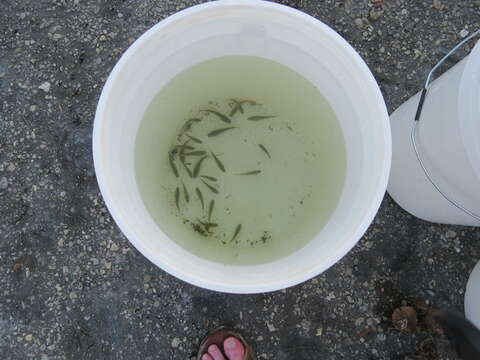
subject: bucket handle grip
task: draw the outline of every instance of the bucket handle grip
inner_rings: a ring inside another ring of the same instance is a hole
[[[418,124],[420,120],[423,107],[425,100],[433,74],[445,61],[449,57],[462,46],[471,39],[480,34],[480,29],[479,29],[464,39],[449,51],[431,70],[428,75],[423,89],[420,98],[410,136],[413,148],[418,161],[425,175],[429,181],[440,194],[451,204],[466,214],[480,222],[480,215],[468,209],[456,201],[452,199],[439,187],[429,171],[426,167],[418,148],[416,139]]]

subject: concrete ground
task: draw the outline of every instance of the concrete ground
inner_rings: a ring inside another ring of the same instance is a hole
[[[0,0],[0,359],[189,359],[195,352],[199,341],[206,331],[224,323],[239,328],[253,344],[260,359],[457,359],[444,336],[429,325],[425,316],[430,306],[463,311],[464,291],[469,272],[480,258],[480,229],[432,224],[415,218],[398,207],[387,194],[372,226],[352,252],[325,273],[301,285],[273,293],[244,296],[216,293],[193,287],[176,279],[155,267],[131,246],[112,221],[101,198],[94,174],[91,150],[91,137],[94,112],[101,89],[112,67],[129,45],[148,28],[177,11],[200,2],[195,0]],[[360,53],[375,74],[391,112],[419,89],[428,70],[446,51],[478,26],[480,18],[480,2],[469,0],[288,0],[282,2],[302,10],[328,24],[346,38]],[[415,306],[420,323],[409,332],[392,323],[392,311],[402,305]]]

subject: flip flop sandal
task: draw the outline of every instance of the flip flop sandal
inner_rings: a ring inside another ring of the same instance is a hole
[[[252,347],[247,343],[242,335],[236,332],[225,327],[219,327],[208,334],[203,340],[200,345],[196,359],[200,360],[203,355],[208,352],[208,347],[213,344],[217,345],[223,353],[223,341],[229,337],[234,337],[238,339],[243,345],[245,350],[245,354],[243,360],[256,360]]]

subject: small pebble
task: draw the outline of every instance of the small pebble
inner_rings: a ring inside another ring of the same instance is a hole
[[[465,29],[464,29],[462,30],[461,30],[459,35],[460,35],[461,38],[465,38],[467,35],[468,37],[469,31]]]
[[[181,340],[177,337],[176,337],[172,340],[171,345],[174,348],[178,348],[179,344],[180,346]]]
[[[448,230],[446,233],[446,237],[449,239],[452,239],[456,237],[457,235],[457,233],[456,232],[452,230]]]
[[[268,322],[266,322],[267,327],[270,332],[272,332],[276,331],[276,329],[274,325]]]
[[[413,307],[409,306],[403,306],[394,310],[392,317],[392,321],[393,325],[397,330],[402,331],[407,331],[414,332],[416,329],[418,321],[416,311]]]
[[[51,84],[49,82],[45,82],[43,83],[38,87],[39,89],[44,91],[45,92],[49,92],[51,87]]]
[[[369,12],[369,18],[374,21],[379,19],[382,16],[383,12],[382,10],[377,10],[374,8],[372,8]]]
[[[33,340],[33,336],[32,334],[28,334],[25,336],[25,340],[29,342],[31,342]]]
[[[433,2],[432,7],[439,10],[442,10],[444,6],[441,2],[440,0],[433,0]]]
[[[364,318],[360,317],[361,318],[357,318],[355,322],[355,324],[358,328],[359,327],[364,323]]]
[[[6,177],[2,177],[0,180],[0,190],[4,190],[8,188],[8,181]]]

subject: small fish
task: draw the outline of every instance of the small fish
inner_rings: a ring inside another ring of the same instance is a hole
[[[238,111],[240,111],[241,114],[244,114],[244,110],[241,102],[234,99],[231,99],[234,105],[231,112],[230,111],[230,116],[232,116]]]
[[[198,187],[196,188],[195,189],[196,193],[201,203],[202,207],[203,210],[204,208],[204,201],[202,193]]]
[[[191,164],[189,163],[182,162],[183,165],[190,178],[193,178],[193,176],[192,172],[188,166],[187,165]]]
[[[231,123],[231,121],[226,115],[222,114],[221,113],[214,110],[204,110],[204,112],[211,113],[215,115],[221,120],[227,123]]]
[[[239,175],[256,175],[261,173],[261,170],[254,170],[252,171],[246,172],[238,174]]]
[[[184,148],[181,148],[180,151],[179,158],[180,156],[180,161],[183,163],[185,163],[186,159],[185,156],[185,152]]]
[[[210,201],[208,214],[208,220],[211,221],[211,217],[213,212],[215,202],[213,199]]]
[[[189,153],[184,153],[185,156],[202,156],[206,154],[206,151],[196,150],[198,151],[187,152]]]
[[[203,142],[203,141],[191,135],[187,134],[185,134],[189,139],[197,143],[202,144]]]
[[[227,128],[222,128],[214,130],[210,132],[209,132],[207,136],[210,137],[218,136],[219,135],[226,131],[237,128],[235,127],[225,127]]]
[[[182,183],[184,192],[184,196],[187,203],[188,203],[190,198],[189,195],[189,194],[186,187],[184,183]]]
[[[202,120],[199,118],[192,118],[188,120],[187,120],[183,126],[181,132],[185,132],[190,130],[193,124],[194,123],[199,122]]]
[[[217,165],[223,173],[224,172],[226,171],[224,166],[223,164],[213,152],[211,152],[212,155]]]
[[[180,210],[179,202],[180,198],[180,191],[179,187],[176,187],[175,194],[175,200],[177,209]]]
[[[176,145],[175,148],[180,149],[180,152],[182,149],[187,150],[192,150],[195,148],[191,146],[186,144],[181,144],[183,145]]]
[[[213,193],[218,194],[219,192],[216,188],[209,184],[204,180],[203,179],[201,180],[205,185],[206,186],[213,192]]]
[[[216,223],[209,222],[205,222],[199,221],[200,224],[204,227],[207,232],[210,232],[210,228],[214,227],[218,227],[218,224]]]
[[[209,155],[206,155],[199,159],[199,160],[196,164],[193,171],[193,176],[194,178],[198,176],[201,168],[201,166],[203,162],[208,156]]]
[[[241,230],[242,226],[242,224],[238,224],[234,232],[234,234],[231,240],[230,239],[231,243],[239,234]]]
[[[244,114],[244,110],[242,105],[246,103],[250,105],[255,105],[256,103],[255,101],[251,100],[245,100],[239,101],[234,99],[230,99],[234,106],[233,107],[230,113],[230,116],[232,116],[238,111],[240,111],[241,114]]]
[[[271,158],[270,154],[267,149],[266,149],[264,145],[260,144],[259,143],[259,148],[260,146],[261,150],[265,152],[265,154],[269,157],[267,158]]]
[[[169,152],[169,154],[172,158],[176,156],[175,155],[178,153],[178,149],[177,146],[174,146]]]
[[[277,116],[264,115],[266,116],[258,115],[256,116],[254,116],[248,117],[248,120],[253,121],[265,120],[266,119],[274,118]]]
[[[214,177],[210,176],[203,175],[199,177],[212,181],[216,182],[217,180],[218,182],[218,179]]]
[[[193,229],[196,232],[203,236],[207,236],[207,231],[205,231],[204,227],[199,224],[191,222],[190,222]]]
[[[216,223],[210,222],[206,222],[200,221],[198,222],[200,223],[206,227],[216,227],[219,225]]]
[[[174,158],[172,154],[169,154],[169,161],[172,171],[177,179],[179,176],[178,170],[174,162]]]
[[[230,117],[234,116],[239,109],[240,109],[238,105],[238,103],[235,103],[230,113],[229,114]],[[242,110],[242,115],[243,113],[243,108],[241,108]]]

